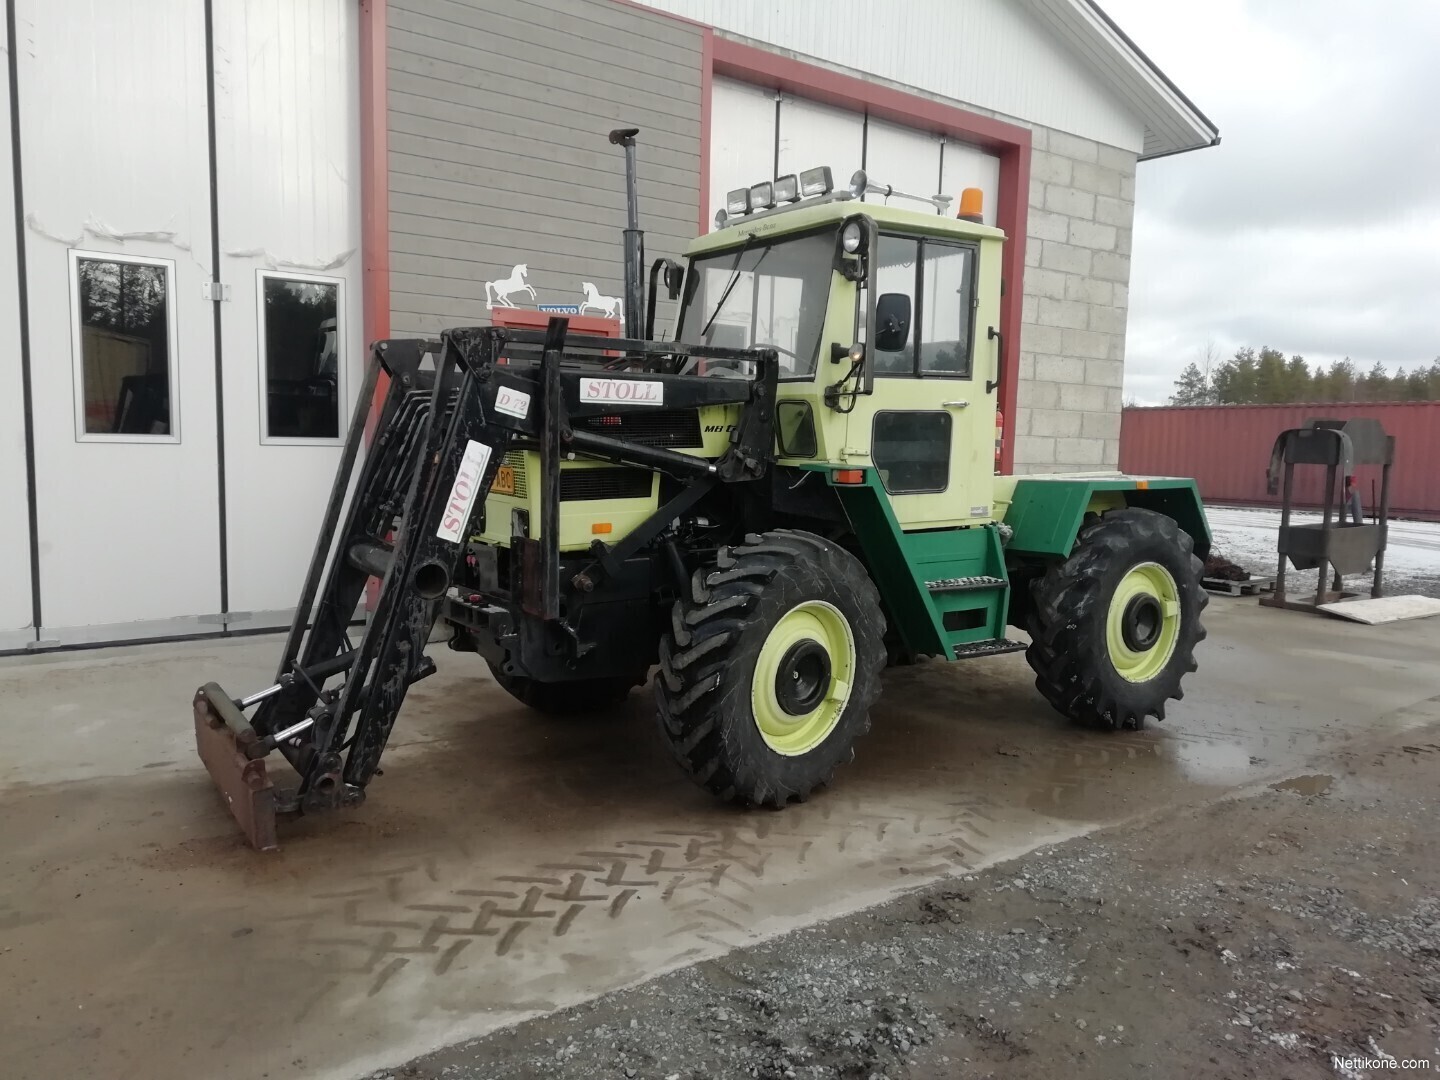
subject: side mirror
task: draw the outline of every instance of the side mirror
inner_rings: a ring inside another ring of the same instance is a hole
[[[878,297],[876,311],[875,349],[884,352],[897,352],[903,349],[910,336],[912,309],[910,296],[902,293],[886,293]]]
[[[667,260],[663,273],[664,281],[669,299],[673,301],[679,298],[684,280],[684,267],[679,263]]]

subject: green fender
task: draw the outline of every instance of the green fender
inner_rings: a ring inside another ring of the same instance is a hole
[[[1087,510],[1123,505],[1153,510],[1171,517],[1193,539],[1196,553],[1203,559],[1211,548],[1211,534],[1195,480],[1187,478],[1114,476],[1092,477],[1059,474],[1016,478],[1011,502],[1002,520],[1015,532],[1006,546],[1006,555],[1068,558]]]

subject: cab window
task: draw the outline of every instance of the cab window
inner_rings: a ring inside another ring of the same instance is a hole
[[[933,376],[969,378],[971,373],[976,257],[974,246],[932,239],[880,236],[872,285],[877,295],[900,294],[909,298],[912,315],[908,335],[903,344],[889,351],[873,350],[876,376]]]

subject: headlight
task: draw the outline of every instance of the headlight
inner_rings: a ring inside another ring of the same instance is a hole
[[[790,174],[776,179],[774,183],[774,195],[777,203],[787,203],[796,201],[799,197],[799,183],[797,175]]]
[[[726,210],[729,215],[743,215],[749,212],[751,208],[750,199],[750,192],[748,188],[729,190],[726,200]]]
[[[860,251],[864,240],[864,230],[858,222],[852,221],[844,226],[841,236],[842,249],[848,254],[854,254]]]
[[[770,209],[776,205],[773,182],[767,181],[751,186],[749,190],[750,205],[753,210]]]

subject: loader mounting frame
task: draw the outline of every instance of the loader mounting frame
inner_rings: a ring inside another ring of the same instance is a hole
[[[565,457],[591,457],[667,473],[690,484],[679,498],[692,501],[719,483],[760,479],[772,463],[778,357],[774,349],[734,349],[568,335],[568,320],[556,317],[543,332],[491,327],[448,330],[437,341],[408,338],[374,344],[315,547],[272,686],[238,699],[209,682],[194,697],[194,719],[198,752],[252,846],[266,851],[277,847],[275,816],[358,805],[377,768],[409,686],[436,670],[425,651],[435,621],[451,594],[472,528],[507,449],[538,447],[541,465],[539,538],[518,531],[512,539],[512,600],[529,617],[566,626],[566,607],[662,531],[676,513],[673,499],[612,548],[596,540],[588,568],[562,582],[559,546],[559,472]],[[743,407],[726,452],[716,461],[571,428],[570,416],[644,409],[628,404],[585,405],[578,393],[582,378],[661,383],[668,408],[734,404]],[[737,380],[676,373],[690,358],[749,362],[754,375]],[[371,576],[381,579],[380,592],[356,643],[350,633]],[[267,758],[277,750],[295,770],[299,782],[280,787],[268,773]],[[383,386],[383,398],[371,428],[372,404]]]

